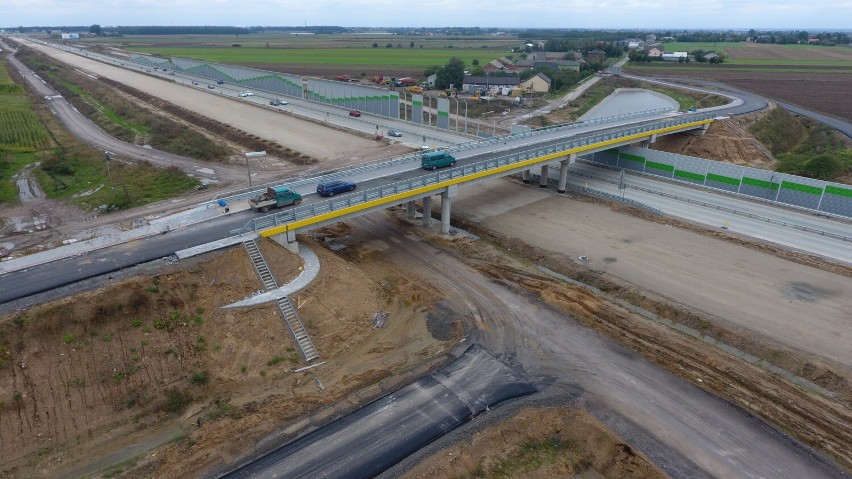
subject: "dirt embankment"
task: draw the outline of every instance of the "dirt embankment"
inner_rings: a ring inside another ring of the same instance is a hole
[[[569,407],[561,408],[526,409],[498,425],[475,433],[467,441],[458,443],[426,458],[404,476],[411,479],[422,478],[508,477],[541,478],[567,477],[645,479],[664,478],[669,477],[639,452],[634,450],[615,434],[605,429],[587,412]]]
[[[741,119],[731,119],[713,122],[705,134],[700,136],[683,134],[661,136],[650,147],[656,150],[708,159],[761,169],[774,169],[776,162],[769,151],[744,128],[740,125]]]
[[[426,326],[424,307],[435,294],[401,275],[391,285],[386,278],[372,278],[320,247],[316,249],[324,267],[314,284],[293,298],[326,364],[298,374],[292,370],[302,364],[279,314],[270,306],[239,309],[219,309],[223,304],[244,298],[263,288],[244,251],[238,248],[181,264],[153,276],[133,277],[100,291],[77,295],[0,319],[0,389],[10,393],[0,404],[0,450],[4,459],[0,475],[7,477],[54,477],[62,471],[77,470],[107,454],[163,435],[163,431],[181,431],[175,442],[152,457],[139,458],[111,469],[116,474],[134,465],[156,477],[195,477],[215,464],[232,461],[279,425],[302,417],[361,388],[442,352],[444,342],[433,338]],[[299,259],[266,240],[259,245],[279,283],[298,275]],[[383,328],[373,328],[372,314],[381,311],[390,313]]]
[[[554,280],[502,254],[476,244],[463,244],[461,257],[483,274],[498,280],[518,285],[547,303],[565,311],[587,326],[599,331],[668,370],[693,382],[704,389],[767,419],[806,443],[829,454],[847,467],[852,466],[852,457],[846,445],[852,442],[851,415],[852,395],[844,373],[835,372],[830,365],[786,351],[784,356],[788,370],[806,371],[815,382],[836,394],[830,399],[794,386],[774,374],[733,357],[693,337],[676,332],[659,324],[643,320],[637,321],[636,316],[580,287]],[[637,305],[662,317],[683,324],[743,349],[765,347],[765,342],[754,338],[744,331],[734,331],[708,322],[701,316],[649,297],[639,291],[614,283],[558,254],[533,247],[515,238],[509,238],[467,222],[464,227],[521,257],[588,284],[592,284],[611,295]],[[767,356],[758,352],[759,357]]]

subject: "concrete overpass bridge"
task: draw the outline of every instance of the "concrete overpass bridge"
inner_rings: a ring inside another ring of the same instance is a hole
[[[473,185],[480,181],[516,174],[522,174],[525,182],[530,180],[532,168],[540,168],[541,187],[546,187],[549,167],[558,165],[560,169],[559,192],[565,192],[569,165],[574,162],[577,156],[635,143],[651,144],[658,136],[684,132],[703,133],[715,119],[710,112],[643,121],[627,125],[611,126],[587,126],[584,132],[582,128],[560,128],[539,130],[501,138],[464,144],[448,149],[457,159],[457,166],[428,173],[421,169],[419,155],[414,155],[377,166],[368,181],[359,181],[360,189],[356,192],[281,210],[273,214],[254,219],[233,233],[253,231],[270,238],[291,249],[296,247],[296,234],[393,206],[406,204],[409,218],[415,217],[415,201],[422,200],[423,220],[425,225],[431,224],[432,196],[440,195],[441,233],[449,233],[452,199],[460,186]],[[352,169],[336,172],[335,177],[354,178],[357,172]]]

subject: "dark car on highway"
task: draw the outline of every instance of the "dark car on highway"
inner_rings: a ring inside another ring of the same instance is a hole
[[[356,184],[351,182],[340,180],[328,180],[320,183],[317,187],[317,193],[322,196],[333,196],[339,193],[352,191],[356,188]]]
[[[361,112],[357,110],[353,110],[349,112],[349,116],[355,117],[359,117],[361,116]]]
[[[217,84],[221,84],[219,85],[226,83],[222,80],[217,80]]]

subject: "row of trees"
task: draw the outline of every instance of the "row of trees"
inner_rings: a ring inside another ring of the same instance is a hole
[[[566,88],[591,75],[599,68],[594,65],[586,65],[580,70],[557,70],[547,67],[536,68],[524,71],[519,74],[520,81],[525,81],[540,72],[551,78],[551,90],[558,91]],[[464,61],[457,57],[452,57],[446,65],[437,65],[424,70],[424,76],[436,75],[435,88],[440,89],[446,89],[451,87],[460,88],[464,81],[466,66]],[[486,76],[479,64],[478,60],[474,60],[470,73],[475,76]],[[494,72],[491,76],[513,76],[513,73],[503,72]]]
[[[752,41],[760,43],[789,44],[806,43],[810,37],[817,38],[817,43],[823,45],[850,44],[850,35],[845,32],[823,32],[812,34],[804,30],[782,31],[763,31],[752,29],[747,32],[741,31],[667,31],[656,33],[657,38],[672,37],[676,38],[678,42],[700,42],[704,43],[717,42],[735,42]]]

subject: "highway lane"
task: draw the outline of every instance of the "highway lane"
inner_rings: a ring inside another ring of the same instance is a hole
[[[2,286],[0,290],[0,304],[23,298],[87,279],[169,256],[176,251],[228,237],[232,229],[242,226],[256,213],[250,211],[224,216],[215,221],[208,221],[196,224],[191,228],[178,229],[165,234],[156,235],[93,251],[80,255],[0,275]]]
[[[373,477],[462,423],[505,400],[535,392],[535,388],[524,380],[523,375],[506,366],[480,347],[473,345],[457,360],[439,371],[370,403],[366,406],[266,455],[223,477],[231,479],[240,478],[368,478]]]
[[[852,243],[833,237],[802,230],[806,228],[852,239],[852,222],[841,219],[826,218],[809,212],[780,207],[719,192],[699,188],[642,175],[627,174],[624,196],[656,208],[668,214],[706,225],[711,228],[724,228],[731,231],[810,253],[852,264]],[[618,195],[619,172],[580,162],[569,167],[569,182],[582,187],[587,183],[590,188]],[[638,190],[634,187],[660,192],[668,196]],[[735,214],[718,209],[716,206],[743,213]]]
[[[207,163],[194,159],[132,144],[116,139],[105,132],[75,108],[14,56],[9,56],[9,61],[22,75],[24,79],[44,97],[51,111],[70,132],[82,141],[96,148],[111,152],[114,159],[131,159],[150,162],[152,164],[163,167],[177,167],[189,174],[205,179],[216,181],[226,180],[239,182],[246,180],[245,170],[241,167],[218,163]]]
[[[133,72],[139,75],[153,76],[170,83],[177,83],[209,95],[229,98],[273,110],[289,112],[299,116],[323,123],[333,123],[369,135],[380,133],[384,134],[389,128],[403,131],[403,137],[393,139],[416,148],[422,145],[437,147],[450,145],[474,139],[474,135],[466,135],[460,132],[439,129],[435,126],[421,125],[410,122],[364,113],[358,118],[351,117],[347,114],[351,109],[309,101],[295,97],[226,82],[220,85],[208,78],[180,72],[168,73],[159,70],[146,73],[142,70],[150,67],[131,62],[127,59],[120,59],[72,47],[55,45],[29,40],[31,45],[38,45],[76,54],[82,59],[94,60],[117,69]],[[269,101],[278,98],[285,99],[290,103],[286,106],[274,107],[269,105]],[[247,97],[239,97],[239,92],[251,90],[255,95]],[[206,88],[208,83],[214,85],[213,89]],[[197,81],[200,85],[192,85],[192,81]]]
[[[579,387],[583,392],[582,405],[637,447],[674,478],[730,478],[753,477],[801,479],[845,476],[838,466],[747,412],[706,392],[683,378],[665,371],[632,351],[614,343],[594,330],[581,325],[568,315],[547,306],[506,277],[498,281],[475,270],[456,256],[419,239],[393,222],[372,214],[352,221],[359,242],[381,240],[389,246],[382,254],[386,260],[410,269],[445,293],[444,300],[473,319],[470,340],[484,345],[488,350],[515,358],[531,378],[542,378],[542,383],[555,379],[554,389]],[[551,394],[548,384],[538,384],[542,395]],[[399,477],[401,471],[391,470],[387,477]]]

